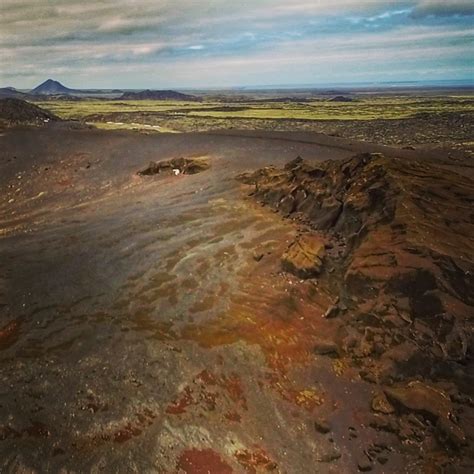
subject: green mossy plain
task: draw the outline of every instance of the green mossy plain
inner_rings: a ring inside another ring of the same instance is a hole
[[[309,102],[299,102],[295,101],[281,102],[249,101],[227,102],[208,100],[202,102],[160,101],[145,100],[141,101],[103,100],[98,99],[75,101],[53,101],[37,102],[39,106],[49,110],[62,118],[83,120],[90,116],[117,113],[138,113],[156,114],[162,117],[170,116],[195,117],[261,119],[280,120],[365,120],[409,118],[421,113],[438,114],[448,112],[474,112],[474,97],[465,96],[418,98],[391,97],[360,98],[350,102],[332,102],[328,100],[317,100]]]

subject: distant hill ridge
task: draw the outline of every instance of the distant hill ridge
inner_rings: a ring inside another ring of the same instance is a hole
[[[39,96],[43,96],[43,100],[47,98],[62,98],[67,99],[77,97],[83,97],[87,94],[93,96],[105,92],[99,89],[72,89],[53,79],[48,79],[27,93],[21,92],[11,87],[0,88],[0,98],[10,97],[31,100],[35,100]],[[197,101],[201,99],[192,95],[186,94],[171,90],[159,90],[125,91],[118,89],[114,89],[111,93],[123,95],[115,98],[126,100],[165,100],[188,101]]]
[[[60,119],[50,112],[28,102],[15,98],[2,98],[0,101],[0,124],[5,126],[24,125],[42,125],[51,121],[59,121]]]
[[[129,100],[171,100],[192,101],[201,100],[197,97],[192,95],[185,94],[171,90],[144,90],[139,92],[126,92],[118,99]]]
[[[29,95],[20,91],[19,91],[12,87],[3,87],[5,88],[0,88],[0,99],[5,98],[15,98],[26,99]]]
[[[352,102],[353,100],[353,98],[346,96],[340,95],[338,95],[329,100],[331,101],[329,102]]]

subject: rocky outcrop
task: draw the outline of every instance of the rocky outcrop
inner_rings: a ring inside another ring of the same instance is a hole
[[[253,197],[282,213],[307,225],[313,232],[312,237],[300,238],[294,242],[283,257],[284,268],[302,276],[316,276],[321,267],[322,246],[317,250],[315,231],[330,241],[338,242],[339,253],[327,254],[328,265],[338,268],[337,276],[341,294],[345,295],[351,310],[350,324],[362,332],[361,343],[353,349],[354,357],[378,356],[380,376],[393,375],[398,367],[414,374],[442,369],[431,364],[432,359],[453,363],[461,363],[466,360],[472,341],[472,319],[474,312],[474,214],[472,210],[474,185],[470,179],[439,168],[431,163],[387,158],[379,154],[363,154],[347,160],[311,164],[299,158],[287,164],[284,169],[266,168],[238,177],[241,181],[255,186]],[[404,349],[400,355],[395,348],[402,344]]]
[[[317,278],[334,290],[336,299],[346,310],[333,312],[340,325],[338,341],[324,341],[314,349],[317,355],[336,354],[352,361],[364,379],[384,387],[373,400],[372,409],[376,412],[374,426],[397,433],[402,440],[408,438],[417,443],[431,432],[452,447],[461,448],[466,442],[465,428],[455,414],[456,410],[472,410],[472,373],[474,366],[472,359],[474,307],[474,182],[468,178],[443,169],[429,162],[389,159],[379,154],[363,154],[344,161],[309,163],[298,157],[281,169],[270,167],[239,176],[240,181],[254,186],[253,197],[306,227],[312,239],[326,241],[325,267],[336,270],[303,272],[306,277]],[[299,237],[282,257],[285,263],[291,254],[307,265],[318,260],[302,251]],[[436,387],[440,380],[449,380],[450,394]],[[301,276],[300,268],[286,264],[284,268]],[[453,400],[457,400],[463,407],[454,409]],[[398,422],[394,410],[404,416]],[[421,424],[422,428],[413,428],[413,423]]]
[[[157,162],[152,162],[144,169],[138,172],[138,175],[148,176],[158,174],[187,174],[185,175],[196,174],[205,171],[210,167],[208,160],[201,158],[200,159],[194,158],[174,158],[174,159]]]

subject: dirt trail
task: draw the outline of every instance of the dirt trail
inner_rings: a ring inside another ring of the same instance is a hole
[[[247,198],[247,189],[234,179],[237,174],[271,164],[279,166],[300,155],[310,161],[349,158],[354,150],[309,142],[213,134],[145,135],[133,133],[46,128],[10,130],[0,137],[0,229],[0,377],[2,389],[0,419],[0,470],[7,472],[71,470],[77,472],[279,472],[283,473],[352,472],[365,468],[367,451],[384,460],[373,465],[374,472],[422,472],[427,468],[414,452],[403,450],[395,434],[370,429],[362,414],[368,411],[376,388],[338,360],[314,354],[313,335],[330,339],[335,328],[323,316],[334,295],[330,286],[317,287],[281,271],[280,257],[298,231],[298,226]],[[151,162],[178,157],[207,157],[211,168],[196,175],[162,176],[139,176],[135,173]]]

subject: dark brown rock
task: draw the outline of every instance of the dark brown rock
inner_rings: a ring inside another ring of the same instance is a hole
[[[451,402],[447,394],[436,388],[419,381],[414,381],[406,384],[402,384],[391,387],[386,387],[384,391],[388,398],[394,402],[411,411],[419,412],[430,416],[435,419],[442,418],[448,418],[453,410]]]
[[[467,440],[464,432],[459,426],[452,422],[448,419],[444,418],[438,418],[436,428],[438,436],[442,439],[446,439],[450,444],[456,448],[461,448],[467,444]]]
[[[374,412],[385,414],[390,414],[394,412],[395,411],[393,407],[389,402],[383,392],[381,392],[376,394],[372,400],[371,407]]]
[[[396,421],[393,417],[377,414],[375,414],[370,417],[369,425],[373,428],[380,431],[384,431],[390,433],[396,433],[399,427]]]
[[[316,431],[322,434],[326,434],[330,432],[331,431],[331,427],[327,420],[325,419],[318,419],[316,420],[315,420],[314,424]]]
[[[339,357],[339,349],[338,345],[334,342],[330,340],[316,340],[314,344],[314,353],[318,355],[323,355],[333,357]]]
[[[318,458],[318,462],[323,463],[330,463],[335,461],[341,458],[341,453],[339,449],[335,447],[331,448],[330,448],[328,452],[324,453]]]
[[[357,462],[357,467],[360,472],[368,472],[372,470],[373,468],[371,460],[364,454],[362,454],[359,458]]]
[[[436,426],[439,433],[457,446],[462,446],[466,441],[465,435],[463,431],[457,424],[452,421],[453,413],[453,407],[448,395],[444,391],[418,381],[406,384],[392,387],[388,387],[384,390],[388,398],[405,409],[419,413],[436,423]]]

